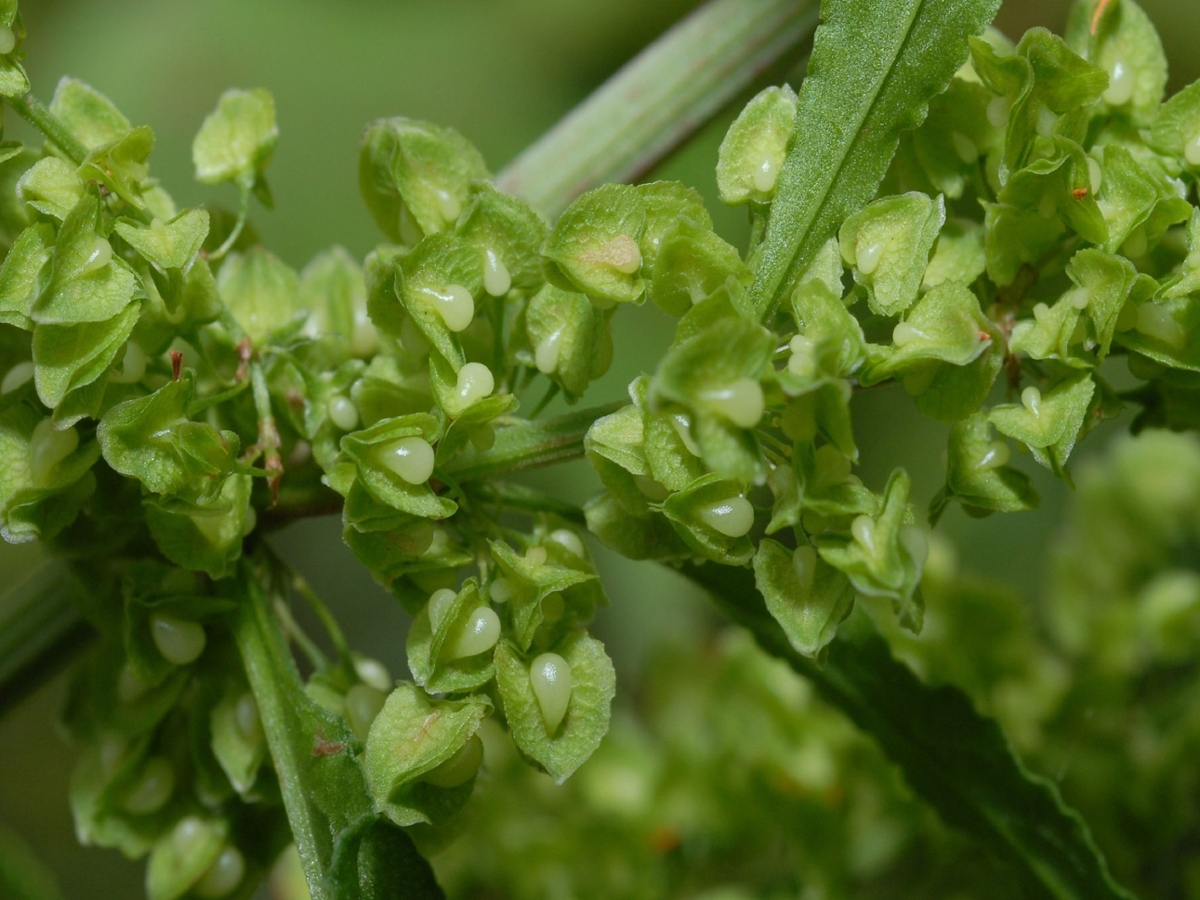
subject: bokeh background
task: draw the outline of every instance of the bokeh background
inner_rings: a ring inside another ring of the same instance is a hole
[[[361,258],[378,239],[356,189],[356,144],[363,125],[375,117],[398,114],[451,124],[475,142],[496,172],[637,51],[695,5],[689,0],[279,0],[29,0],[21,4],[28,30],[28,68],[37,95],[48,100],[59,77],[70,73],[109,95],[135,124],[150,124],[157,134],[154,171],[181,204],[234,203],[234,193],[203,189],[192,181],[190,147],[193,134],[224,88],[262,86],[275,93],[282,140],[269,175],[278,206],[254,219],[267,245],[298,269],[319,249],[339,243]],[[46,685],[0,723],[0,822],[23,836],[56,875],[65,898],[141,897],[142,866],[111,852],[77,846],[65,800],[73,755],[55,729],[64,683],[60,677]],[[403,674],[405,616],[356,563],[340,540],[340,524],[336,519],[303,522],[272,538],[277,546],[330,602],[357,646]],[[648,645],[665,636],[685,636],[704,627],[710,613],[693,589],[658,567],[629,565],[602,553],[602,575],[613,604],[600,613],[597,629],[616,661],[620,683],[635,682]],[[1034,471],[1044,502],[1036,513],[974,521],[952,508],[941,525],[966,565],[1005,578],[1032,599],[1044,580],[1044,546],[1059,524],[1067,489]],[[918,417],[904,392],[884,389],[855,399],[865,483],[878,487],[898,461],[914,475],[918,508],[939,488],[945,428]],[[649,307],[622,311],[615,321],[616,359],[610,373],[593,388],[596,402],[620,397],[631,378],[650,367],[671,336],[672,323]],[[717,147],[733,112],[710,125],[652,175],[694,184],[707,196],[719,231],[736,243],[746,231],[743,212],[718,206],[713,175]],[[1142,0],[1161,33],[1172,65],[1171,91],[1200,75],[1200,20],[1193,0]],[[996,24],[1013,37],[1035,23],[1060,31],[1069,5],[1063,0],[1009,0]],[[581,501],[597,487],[585,465],[538,475],[543,484]],[[40,559],[37,546],[0,547],[0,583],[11,583]],[[1081,458],[1098,452],[1105,440],[1097,434],[1080,449]]]

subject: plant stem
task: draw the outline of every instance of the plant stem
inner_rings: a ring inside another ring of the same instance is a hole
[[[76,165],[81,165],[89,152],[86,146],[75,137],[51,111],[31,94],[26,94],[21,97],[13,98],[8,101],[14,110],[60,149]]]
[[[495,445],[487,451],[463,455],[451,460],[444,471],[460,482],[489,478],[529,468],[580,458],[583,454],[583,440],[592,423],[624,406],[624,401],[605,405],[541,421],[525,421],[497,430]]]
[[[554,218],[575,197],[599,183],[636,179],[677,146],[780,58],[791,52],[811,33],[817,21],[818,5],[814,0],[710,0],[656,40],[501,172],[495,181],[502,190],[519,195],[548,217]]]

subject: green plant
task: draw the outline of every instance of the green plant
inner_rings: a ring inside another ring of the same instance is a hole
[[[842,772],[864,814],[883,806],[946,884],[982,896],[1125,897],[1081,817],[1017,757],[989,710],[1034,754],[1088,731],[1087,711],[1112,696],[1110,670],[1134,657],[1163,718],[1145,726],[1155,745],[1193,698],[1187,684],[1195,575],[1162,573],[1161,544],[1190,552],[1195,445],[1162,435],[1117,451],[1118,478],[1082,481],[1097,530],[1065,553],[1052,634],[1030,630],[1003,589],[959,574],[913,512],[903,468],[872,489],[855,476],[854,393],[898,383],[927,417],[950,424],[945,486],[928,511],[932,526],[953,501],[977,517],[1036,506],[1032,479],[1009,459],[1012,446],[1063,479],[1076,441],[1128,404],[1140,408],[1134,427],[1194,428],[1199,214],[1188,199],[1200,161],[1200,95],[1194,85],[1164,102],[1166,63],[1152,25],[1133,0],[1085,0],[1074,9],[1065,40],[1036,28],[1015,44],[987,27],[999,0],[827,0],[800,93],[781,85],[756,94],[729,129],[715,167],[722,201],[749,210],[750,243],[739,250],[718,236],[697,192],[679,183],[598,183],[632,174],[798,42],[811,15],[784,0],[719,0],[496,179],[468,140],[445,127],[396,117],[368,125],[360,151],[360,191],[385,241],[361,263],[335,248],[297,272],[261,246],[248,220],[253,204],[272,205],[266,174],[277,139],[273,98],[264,90],[226,92],[193,143],[197,180],[237,186],[237,213],[180,210],[148,171],[154,138],[90,86],[66,78],[45,107],[28,92],[16,3],[0,4],[0,95],[46,139],[42,149],[2,144],[0,307],[0,529],[8,541],[44,540],[88,588],[50,579],[12,595],[0,639],[0,677],[11,686],[81,610],[98,636],[78,669],[64,719],[81,755],[70,800],[81,837],[147,859],[149,897],[247,896],[286,845],[294,842],[313,898],[441,896],[426,858],[452,839],[485,759],[503,781],[478,816],[492,847],[540,784],[516,767],[517,756],[564,787],[548,802],[571,805],[573,828],[601,832],[624,776],[670,799],[668,769],[695,767],[709,807],[732,819],[716,867],[752,857],[784,807],[797,823],[780,853],[807,869],[821,811],[787,799]],[[645,731],[621,722],[608,745],[614,668],[587,626],[604,599],[583,531],[629,558],[676,566],[793,674],[738,640],[677,650],[658,677]],[[346,544],[412,615],[406,683],[348,647],[333,616],[260,535],[294,518],[340,510]],[[682,840],[683,813],[664,831],[639,800],[591,861],[542,845],[483,866],[444,850],[443,875],[462,892],[480,884],[537,897],[542,865],[593,866],[596,896],[699,893],[704,867],[628,880],[628,860]],[[675,342],[623,400],[543,419],[553,397],[576,404],[613,359],[610,323],[619,306],[649,302],[678,320]],[[806,886],[839,895],[867,882],[905,896],[936,880],[929,866],[900,865],[886,834],[873,864],[828,868]],[[1172,776],[1193,778],[1190,730],[1131,771],[1130,819],[1169,799]],[[514,478],[520,471],[586,456],[605,488],[582,509]],[[704,706],[694,687],[712,668],[745,689],[701,747],[684,740]],[[1195,872],[1145,874],[1143,846],[1116,854],[1122,876],[1169,896],[1196,896]],[[1158,823],[1157,840],[1175,848],[1195,836],[1195,817],[1185,803]],[[976,843],[949,834],[893,785],[881,751],[933,811]],[[804,887],[793,871],[760,866],[761,888],[787,897]],[[1080,789],[1111,851],[1121,824],[1104,818],[1105,791]],[[942,633],[920,638],[927,592],[953,611]],[[1112,564],[1111,598],[1088,607],[1090,569]],[[1120,530],[1163,540],[1090,558]],[[1002,861],[998,876],[961,875],[982,845]],[[842,711],[878,748],[804,700],[808,689]],[[327,633],[314,641],[292,616],[291,602],[308,603]],[[995,619],[995,646],[983,646],[962,610]],[[807,767],[790,755],[810,729],[824,737]],[[891,655],[894,647],[931,678],[965,687],[931,687]],[[1136,477],[1142,467],[1172,474],[1171,490]],[[1121,603],[1137,592],[1135,629]]]

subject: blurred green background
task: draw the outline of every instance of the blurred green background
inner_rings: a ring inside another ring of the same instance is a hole
[[[135,124],[148,123],[157,131],[154,171],[181,204],[234,203],[233,192],[204,191],[191,180],[191,137],[224,88],[264,86],[275,94],[282,141],[269,174],[278,207],[254,218],[268,246],[298,269],[318,250],[338,242],[361,257],[377,238],[356,190],[356,143],[363,124],[375,117],[398,114],[435,120],[463,131],[497,171],[619,66],[694,5],[690,0],[453,0],[323,0],[124,0],[117,2],[35,0],[21,5],[28,29],[28,67],[37,95],[48,100],[59,77],[70,73],[108,94]],[[108,851],[78,847],[65,798],[73,756],[54,729],[64,680],[51,682],[0,723],[0,822],[18,831],[57,875],[65,897],[141,897],[142,866]],[[371,580],[341,543],[337,519],[302,522],[274,538],[278,547],[333,605],[356,645],[402,674],[405,615]],[[657,567],[631,565],[602,554],[599,562],[613,606],[601,612],[597,629],[616,661],[620,682],[631,683],[649,642],[699,629],[709,614],[695,591]],[[1067,489],[1035,472],[1045,502],[1037,513],[972,521],[952,509],[941,526],[968,566],[1011,580],[1031,599],[1043,581],[1043,547],[1057,525]],[[856,415],[866,484],[879,487],[892,466],[901,462],[914,474],[918,507],[939,487],[945,428],[918,417],[904,392],[890,388],[858,397]],[[674,326],[652,308],[623,310],[617,319],[613,370],[594,389],[596,402],[619,397],[632,377],[652,366]],[[720,231],[736,242],[744,231],[743,211],[718,209],[712,170],[728,118],[716,121],[654,174],[695,184],[708,198]],[[1200,74],[1200,20],[1193,0],[1144,0],[1172,60],[1172,91]],[[1036,23],[1060,30],[1067,11],[1065,0],[1013,0],[1004,5],[997,24],[1011,36]],[[538,476],[542,483],[582,501],[596,486],[586,467],[573,466]],[[9,583],[38,561],[38,547],[0,545],[0,581]],[[1099,452],[1105,440],[1097,434],[1081,448],[1081,457]]]

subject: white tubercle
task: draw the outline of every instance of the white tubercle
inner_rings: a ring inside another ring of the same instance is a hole
[[[447,190],[438,188],[434,188],[434,192],[437,199],[439,211],[447,223],[451,223],[458,219],[461,212],[461,204],[457,198]]]
[[[861,545],[869,555],[875,556],[878,550],[875,537],[875,521],[865,515],[860,515],[853,520],[850,528],[852,536],[857,543]]]
[[[550,734],[554,734],[565,716],[570,700],[573,684],[572,674],[569,666],[564,658],[554,653],[544,653],[535,658],[530,668],[530,677],[532,689],[541,711],[543,720]]]
[[[580,537],[573,531],[564,528],[554,530],[548,535],[548,539],[560,545],[573,555],[580,558],[585,558],[585,547]]]
[[[960,132],[956,131],[951,133],[951,141],[957,154],[964,164],[972,164],[978,159],[980,154],[977,145],[968,137]]]
[[[699,457],[701,453],[699,446],[691,435],[690,426],[691,425],[689,417],[682,413],[672,413],[669,417],[670,422],[676,432],[679,436],[686,449],[692,456]]]
[[[117,682],[117,699],[124,704],[133,703],[146,694],[151,685],[136,676],[127,663],[121,667]]]
[[[535,364],[538,370],[544,374],[554,373],[558,366],[560,350],[560,344],[564,329],[559,328],[540,340],[535,349]]]
[[[637,243],[627,235],[621,234],[610,240],[604,247],[599,257],[617,271],[623,274],[634,274],[639,270],[642,264],[642,257]]]
[[[452,788],[465,783],[476,774],[482,761],[484,748],[481,739],[476,735],[472,735],[464,745],[445,761],[422,776],[422,780],[439,787]]]
[[[455,415],[460,414],[479,400],[491,395],[495,386],[494,375],[486,365],[476,362],[468,362],[458,371],[455,393],[455,408],[448,411]]]
[[[1087,161],[1090,191],[1094,195],[1099,192],[1103,181],[1103,174],[1100,162],[1088,156]]]
[[[1117,59],[1109,70],[1109,85],[1102,96],[1103,101],[1111,106],[1121,106],[1131,100],[1135,86],[1135,74],[1123,60]]]
[[[205,827],[205,822],[196,815],[189,815],[177,821],[170,835],[170,841],[181,851],[186,851],[202,833]]]
[[[1200,132],[1190,138],[1185,145],[1184,154],[1185,159],[1190,166],[1200,166]]]
[[[226,845],[221,851],[216,860],[195,886],[194,891],[201,898],[220,898],[228,896],[241,884],[245,874],[245,862],[241,852],[231,845]]]
[[[764,399],[761,386],[757,380],[749,378],[740,378],[722,387],[703,392],[699,397],[707,407],[741,428],[753,428],[761,420],[764,409]]]
[[[905,524],[900,528],[899,539],[901,544],[919,569],[922,568],[929,555],[929,545],[927,536],[921,528],[912,524]]]
[[[994,469],[1002,467],[1009,462],[1011,453],[1007,444],[1001,441],[996,441],[988,444],[984,451],[975,461],[975,467],[981,469]]]
[[[856,265],[860,273],[864,275],[871,275],[876,270],[880,258],[885,247],[885,242],[879,241],[869,244],[864,244],[860,239],[856,244],[855,253]]]
[[[263,738],[263,732],[258,707],[253,695],[249,692],[245,692],[235,701],[234,710],[234,720],[238,731],[248,742],[257,742]]]
[[[548,556],[547,551],[543,547],[535,545],[528,548],[525,554],[525,560],[534,566],[541,566],[547,563]]]
[[[987,106],[986,114],[989,122],[994,128],[1003,128],[1007,121],[1009,109],[1009,104],[1007,98],[1003,96],[997,96],[990,100]]]
[[[1040,415],[1042,397],[1038,388],[1034,386],[1028,386],[1021,392],[1021,401],[1023,405],[1030,413],[1036,417]]]
[[[376,455],[381,464],[405,481],[413,485],[426,483],[433,472],[435,459],[434,450],[428,442],[416,435],[399,439],[384,445],[376,451]]]
[[[353,319],[353,330],[351,340],[351,351],[354,356],[361,358],[374,355],[378,349],[378,333],[364,305],[355,309]]]
[[[0,383],[0,395],[8,393],[27,383],[33,379],[36,367],[32,361],[23,361],[16,364],[6,372]]]
[[[755,189],[761,193],[767,194],[773,191],[778,177],[780,166],[778,161],[772,155],[763,158],[754,171],[753,182]]]
[[[490,248],[484,248],[483,281],[485,291],[492,297],[501,297],[506,295],[511,288],[512,283],[511,274],[499,256]]]
[[[167,803],[174,791],[175,785],[175,777],[173,769],[168,760],[160,756],[153,756],[144,762],[138,778],[127,795],[123,805],[125,810],[136,815],[142,815],[155,812]]]
[[[793,554],[792,561],[794,570],[800,583],[802,595],[810,594],[814,583],[817,559],[816,549],[809,545],[797,547]]]
[[[327,410],[330,420],[339,430],[347,432],[352,431],[356,428],[359,422],[359,415],[357,407],[351,399],[341,394],[333,395],[328,401]]]
[[[497,576],[491,584],[489,590],[489,596],[492,602],[503,604],[508,602],[512,597],[512,587],[508,580],[503,576]]]
[[[418,554],[422,558],[434,558],[443,556],[450,550],[450,538],[448,533],[442,528],[435,528],[432,531],[429,541],[425,549]]]
[[[495,611],[488,607],[479,607],[473,611],[463,628],[444,652],[444,658],[451,660],[473,657],[489,650],[494,647],[500,636],[501,626],[499,618]]]
[[[88,257],[79,270],[79,274],[84,275],[100,270],[111,262],[113,254],[111,245],[105,238],[95,235]]]
[[[435,631],[439,630],[446,616],[457,596],[456,592],[447,588],[442,588],[432,593],[429,598],[428,605],[428,613],[432,629]]]
[[[1042,106],[1039,110],[1035,128],[1038,134],[1043,137],[1052,137],[1059,118],[1049,107]]]
[[[1047,320],[1050,314],[1050,308],[1045,302],[1040,302],[1034,305],[1033,311],[1034,319],[1039,323]]]
[[[34,428],[30,438],[29,453],[30,476],[35,486],[47,486],[56,467],[76,450],[80,441],[77,431],[73,428],[61,430],[56,429],[51,418],[47,417],[39,422]]]
[[[750,530],[754,521],[754,510],[750,502],[740,495],[735,495],[729,498],[714,502],[697,508],[697,515],[704,523],[714,530],[728,537],[735,538],[746,535]]]
[[[1186,331],[1166,308],[1149,303],[1146,303],[1137,308],[1136,330],[1148,336],[1155,338],[1176,349],[1181,348],[1186,342]]]
[[[12,28],[5,26],[0,26],[0,55],[6,55],[12,52],[16,45],[16,37]]]
[[[798,334],[789,341],[789,349],[791,354],[788,360],[788,371],[800,377],[809,377],[815,373],[816,365],[813,353],[814,343],[803,335]]]
[[[352,731],[361,739],[365,740],[369,733],[371,725],[386,702],[387,693],[364,684],[356,684],[349,689],[345,696],[345,717]]]
[[[1076,287],[1070,294],[1070,301],[1073,307],[1080,310],[1086,309],[1090,301],[1090,291],[1084,287]]]
[[[361,680],[369,686],[382,691],[390,691],[394,686],[394,681],[388,669],[380,662],[372,658],[363,657],[356,660],[354,664],[356,673]]]
[[[400,343],[403,349],[412,357],[421,358],[427,355],[430,351],[430,345],[424,334],[411,318],[406,316],[400,325]]]
[[[463,285],[451,284],[440,290],[425,288],[418,291],[431,301],[433,307],[449,330],[453,332],[461,332],[469,326],[474,316],[474,300],[472,295]]]
[[[146,353],[136,341],[130,340],[126,342],[120,373],[114,372],[110,375],[110,381],[123,384],[131,384],[139,382],[145,374],[147,359]]]
[[[196,660],[202,653],[206,644],[206,633],[200,624],[156,613],[150,620],[151,631],[154,642],[164,658],[176,665],[186,665]]]
[[[923,339],[927,339],[928,336],[910,323],[902,321],[898,323],[893,330],[893,343],[898,348],[916,341]]]

